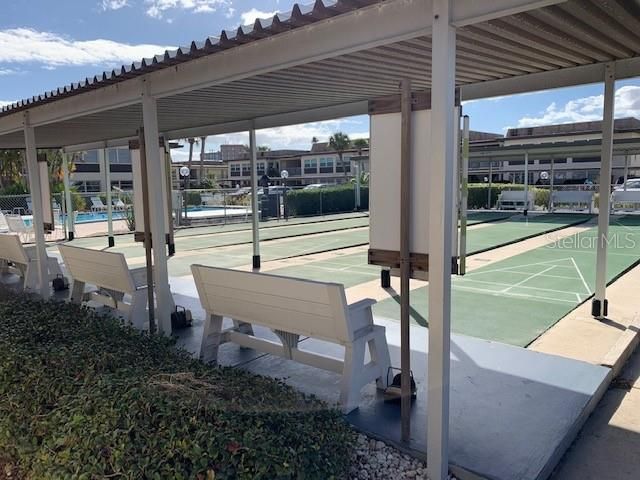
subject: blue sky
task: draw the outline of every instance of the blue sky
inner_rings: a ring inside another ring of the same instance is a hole
[[[278,10],[287,12],[291,7],[293,0],[2,0],[3,13],[0,19],[0,104],[22,99],[84,78],[155,53],[219,34],[221,29],[232,29],[243,23],[252,23],[256,17],[268,17]],[[537,93],[470,102],[464,105],[464,111],[471,116],[471,129],[502,133],[509,127],[528,126],[598,119],[602,110],[602,84],[544,91]],[[368,120],[365,116],[258,132],[258,142],[277,148],[307,148],[313,135],[323,140],[336,130],[345,131],[353,137],[368,136]],[[617,83],[616,116],[640,116],[640,78]],[[247,142],[246,134],[209,137],[206,150],[215,149],[221,142]]]

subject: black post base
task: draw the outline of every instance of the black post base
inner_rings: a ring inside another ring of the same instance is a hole
[[[115,246],[115,241],[114,237],[110,236],[109,238],[108,236],[108,247],[110,248]]]
[[[601,302],[600,300],[594,299],[592,302],[592,310],[591,312],[593,317],[600,318],[606,317],[608,314],[608,301],[609,300],[605,299]]]
[[[74,240],[75,237],[74,232],[68,232],[68,240],[70,241]]]
[[[254,255],[253,258],[253,268],[256,269],[260,269],[261,267],[261,260],[259,255]]]
[[[528,210],[526,209],[524,209],[523,214],[526,218],[528,215]]]
[[[175,245],[174,243],[169,243],[168,248],[168,254],[170,257],[175,255],[176,250]]]
[[[381,287],[384,288],[390,288],[391,286],[391,274],[390,270],[383,269],[382,271],[381,269]]]

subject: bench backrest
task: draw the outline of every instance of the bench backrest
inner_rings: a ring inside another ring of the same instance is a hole
[[[7,232],[9,229],[9,227],[5,218],[4,213],[0,212],[0,232]]]
[[[124,255],[120,253],[107,252],[65,245],[59,245],[59,249],[68,272],[74,280],[83,282],[100,287],[126,293],[133,293],[136,289]]]
[[[593,192],[589,191],[554,191],[552,195],[553,201],[559,203],[565,202],[568,203],[591,203],[593,196]]]
[[[614,190],[612,194],[612,198],[614,202],[621,202],[640,203],[640,191],[632,191]]]
[[[0,234],[0,259],[7,260],[16,263],[25,265],[29,263],[29,258],[22,244],[18,235],[8,234]]]
[[[353,340],[353,330],[350,325],[343,285],[317,282],[280,276],[196,265],[192,265],[192,271],[201,303],[207,314],[214,314],[297,334],[343,343]]]
[[[517,201],[524,202],[526,197],[524,190],[505,190],[500,193],[499,199],[502,201],[511,201],[509,202]],[[528,198],[531,200],[533,197],[533,193],[528,191]]]

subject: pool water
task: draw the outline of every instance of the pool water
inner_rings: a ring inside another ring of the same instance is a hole
[[[103,212],[77,212],[76,219],[75,223],[78,224],[100,222],[107,222],[107,213]],[[113,220],[121,220],[126,218],[125,212],[113,212],[112,217]],[[24,216],[23,217],[25,225],[30,226],[32,225],[32,215]],[[62,224],[66,219],[66,215],[60,215],[58,219],[58,223]]]

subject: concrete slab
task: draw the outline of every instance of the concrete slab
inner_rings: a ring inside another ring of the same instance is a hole
[[[451,462],[464,469],[490,479],[539,479],[547,477],[596,403],[605,387],[610,369],[455,334],[452,344],[451,415]],[[337,401],[340,376],[266,354],[242,366],[253,373],[278,377],[302,391],[330,402]],[[400,413],[397,405],[384,402],[381,396],[372,384],[365,389],[360,408],[346,417],[357,428],[391,443],[400,444]],[[412,412],[413,433],[409,448],[419,452],[426,451],[427,399],[425,380],[427,368],[427,329],[412,326],[412,367],[418,386],[418,397]],[[399,365],[399,327],[395,321],[376,318],[376,323],[386,325],[393,365]],[[301,344],[304,349],[339,356],[342,348],[309,338]]]
[[[621,388],[610,388],[590,418],[554,474],[553,480],[600,480],[605,479],[628,480],[637,479],[640,471],[640,400],[640,384],[637,380],[640,376],[640,352],[637,352],[630,360],[618,380],[614,383]]]

